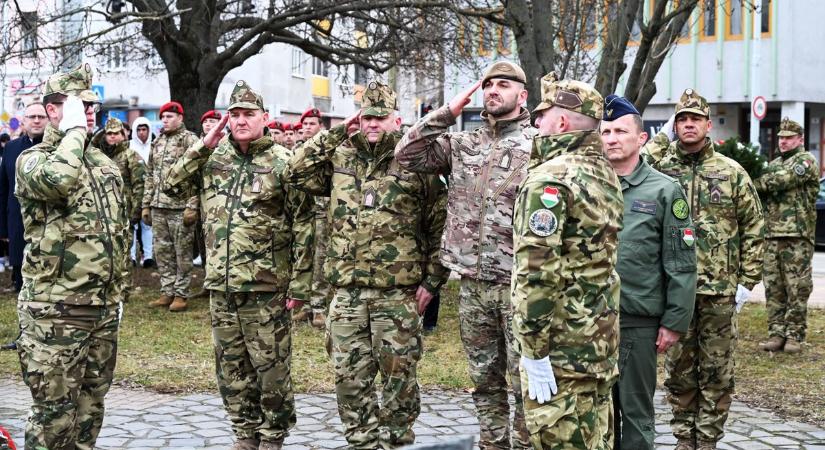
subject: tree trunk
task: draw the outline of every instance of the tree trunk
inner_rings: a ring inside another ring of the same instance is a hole
[[[170,90],[170,99],[181,103],[185,111],[184,120],[187,129],[201,135],[200,117],[203,113],[214,108],[219,86],[224,77],[223,71],[213,68],[204,69],[205,65],[201,65],[201,70],[192,70],[180,65],[177,61],[166,65]]]

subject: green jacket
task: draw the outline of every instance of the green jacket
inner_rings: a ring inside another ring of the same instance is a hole
[[[619,246],[617,270],[621,278],[621,306],[620,327],[661,326],[682,333],[687,331],[694,308],[697,275],[696,270],[695,236],[685,196],[680,185],[673,179],[653,169],[641,159],[631,174],[620,178],[624,200],[623,228],[619,235]]]
[[[535,138],[532,159],[540,164],[530,168],[516,200],[514,223],[514,270],[512,278],[513,331],[520,354],[532,359],[540,359],[548,355],[557,378],[592,378],[610,380],[618,374],[619,314],[620,282],[616,269],[618,232],[621,228],[623,200],[619,180],[603,153],[602,141],[596,129]]]
[[[172,166],[183,156],[184,152],[198,141],[198,137],[182,125],[178,128],[170,131],[162,131],[160,135],[153,143],[147,161],[144,194],[141,204],[142,208],[182,209],[187,208],[198,209],[198,198],[195,194],[195,186],[187,187],[188,191],[178,196],[170,196],[164,193],[163,188],[165,180]]]
[[[200,139],[170,168],[163,191],[172,198],[187,195],[195,185],[201,185],[200,195],[203,207],[206,251],[206,277],[203,284],[206,289],[227,292],[285,292],[288,298],[308,300],[310,296],[313,252],[314,226],[311,197],[286,185],[283,172],[291,151],[275,143],[268,134],[250,144],[246,154],[242,153],[230,134],[213,150],[205,147]]]
[[[816,201],[819,190],[819,165],[813,155],[801,146],[787,152],[772,160],[765,171],[754,183],[764,201],[767,238],[792,237],[807,238],[813,245],[816,225]]]
[[[379,142],[372,147],[360,132],[348,138],[344,126],[340,125],[318,134],[297,149],[288,166],[286,179],[293,185],[314,195],[329,195],[327,252],[325,256],[324,273],[330,284],[339,287],[358,286],[376,288],[422,285],[434,294],[446,280],[449,272],[439,262],[439,245],[446,215],[446,189],[436,175],[417,174],[401,168],[392,153],[400,137],[399,133],[385,133]]]
[[[690,154],[684,152],[679,141],[671,143],[664,155],[653,167],[665,174],[678,180],[686,193],[697,236],[697,295],[735,296],[738,283],[751,290],[761,279],[764,242],[764,224],[761,204],[751,179],[743,168],[733,160],[716,152],[710,139],[706,139],[705,146],[698,152]]]
[[[101,129],[92,139],[91,144],[102,151],[118,165],[124,184],[124,198],[126,205],[127,216],[133,220],[139,220],[141,215],[141,204],[143,196],[146,171],[145,164],[137,152],[129,147],[129,142],[125,141],[113,146],[107,145],[105,141],[105,131]]]
[[[20,201],[24,223],[26,246],[22,271],[24,283],[19,297],[21,301],[47,302],[89,306],[107,306],[119,303],[122,299],[128,249],[130,244],[123,183],[118,166],[99,149],[89,146],[85,130],[73,129],[64,134],[51,125],[47,125],[42,143],[23,151],[16,162],[16,195]]]

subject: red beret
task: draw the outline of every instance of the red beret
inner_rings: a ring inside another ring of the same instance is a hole
[[[280,122],[276,121],[272,121],[267,124],[267,128],[271,130],[277,130],[284,131],[284,127],[283,126]]]
[[[305,118],[316,117],[320,119],[322,118],[322,115],[320,111],[316,108],[313,108],[306,110],[301,116],[298,122],[302,124]]]
[[[293,130],[297,131],[302,129],[302,124],[300,122],[292,124]]]
[[[182,115],[184,114],[184,110],[181,104],[175,101],[171,101],[161,106],[158,115],[162,114],[165,112],[170,112],[177,113]]]
[[[209,110],[202,115],[200,121],[202,123],[207,119],[215,119],[219,120],[223,117],[222,116],[220,112],[216,110]]]

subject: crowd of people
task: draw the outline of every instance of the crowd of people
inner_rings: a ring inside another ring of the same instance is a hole
[[[310,108],[296,125],[270,121],[261,95],[243,80],[235,84],[226,113],[207,111],[199,135],[183,126],[184,106],[174,100],[160,107],[161,132],[155,138],[143,117],[129,125],[112,118],[92,136],[100,100],[91,90],[92,70],[88,64],[47,79],[42,102],[27,106],[23,136],[7,144],[0,173],[4,220],[21,233],[12,264],[20,273],[18,349],[23,376],[34,400],[26,428],[26,448],[93,448],[103,421],[104,399],[114,376],[120,316],[130,290],[129,261],[159,268],[161,296],[150,304],[175,312],[188,308],[193,250],[202,257],[215,350],[217,384],[236,439],[233,450],[280,449],[296,417],[290,366],[292,321],[307,321],[324,330],[344,436],[353,449],[393,448],[416,442],[413,426],[421,408],[416,368],[423,352],[423,319],[451,272],[459,276],[459,322],[480,428],[480,449],[653,449],[657,354],[666,354],[666,387],[677,450],[712,450],[722,437],[734,387],[735,316],[757,282],[765,282],[770,320],[765,350],[798,353],[805,338],[819,168],[804,146],[804,129],[786,118],[779,129],[779,156],[753,181],[739,164],[713,150],[711,108],[699,92],[686,88],[662,132],[649,139],[636,106],[621,96],[600,94],[590,84],[549,74],[540,80],[541,93],[527,93],[525,72],[513,62],[498,61],[487,68],[482,79],[402,132],[395,91],[376,80],[366,86],[358,112],[327,130],[322,112]],[[483,94],[483,126],[471,131],[449,131],[479,88]],[[530,94],[542,100],[532,112],[523,107]]]

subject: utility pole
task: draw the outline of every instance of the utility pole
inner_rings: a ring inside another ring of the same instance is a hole
[[[81,8],[83,0],[63,0],[63,9],[65,17],[62,23],[62,39],[64,43],[78,39],[81,35],[83,22],[81,16],[77,14],[68,15],[69,12]],[[63,55],[62,62],[60,66],[61,70],[66,71],[78,66],[82,61],[82,47],[78,44],[63,46]]]
[[[754,100],[759,94],[761,75],[760,64],[761,66],[761,34],[762,12],[762,6],[761,2],[755,2],[753,18],[751,47],[752,51],[751,74],[750,97],[752,106]],[[751,116],[749,142],[759,151],[761,147],[759,138],[760,132],[760,119],[756,117],[753,106],[751,108]]]

